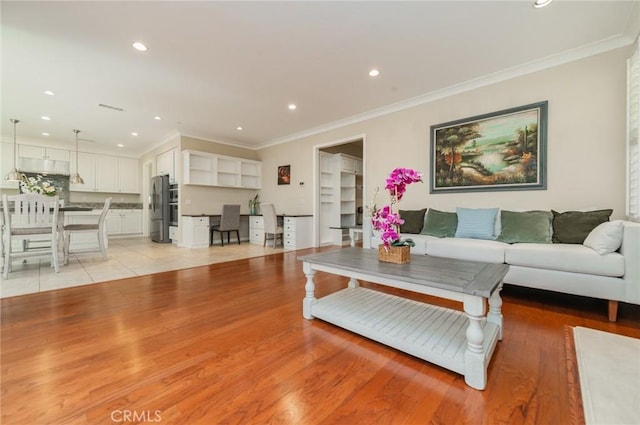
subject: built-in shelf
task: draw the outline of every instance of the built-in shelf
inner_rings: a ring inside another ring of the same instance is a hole
[[[261,162],[258,161],[219,155],[203,152],[185,150],[183,153],[183,167],[184,173],[183,180],[185,185],[202,185],[222,187],[228,187],[248,189],[261,189]]]

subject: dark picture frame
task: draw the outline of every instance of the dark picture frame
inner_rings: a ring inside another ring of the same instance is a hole
[[[277,184],[280,185],[289,185],[290,183],[290,165],[286,165],[282,166],[278,166],[277,180]]]
[[[430,145],[431,168],[430,173],[430,193],[523,190],[546,190],[547,115],[548,101],[535,103],[431,126]]]

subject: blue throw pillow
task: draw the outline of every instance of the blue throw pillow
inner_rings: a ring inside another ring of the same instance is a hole
[[[458,221],[455,237],[462,238],[469,238],[495,240],[496,238],[494,231],[496,218],[499,208],[482,209],[456,208],[456,212]]]

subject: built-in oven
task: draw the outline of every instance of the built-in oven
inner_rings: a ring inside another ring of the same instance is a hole
[[[169,226],[178,226],[179,221],[178,212],[179,199],[178,194],[178,184],[171,184],[169,187]]]

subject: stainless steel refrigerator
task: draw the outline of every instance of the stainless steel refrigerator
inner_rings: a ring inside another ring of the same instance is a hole
[[[169,175],[153,176],[151,184],[151,227],[150,234],[152,241],[162,243],[171,243],[169,236],[170,212]]]

